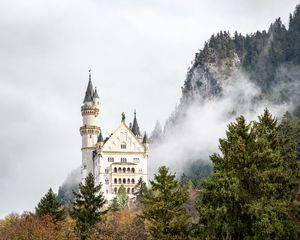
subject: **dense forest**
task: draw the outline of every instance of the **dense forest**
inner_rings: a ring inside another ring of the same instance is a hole
[[[204,45],[203,49],[195,54],[195,58],[187,76],[183,89],[183,95],[192,91],[191,80],[190,76],[195,68],[202,66],[209,62],[222,61],[222,59],[233,58],[236,54],[240,62],[240,70],[244,71],[249,77],[254,82],[259,86],[262,91],[262,98],[268,98],[277,102],[292,101],[296,104],[294,113],[299,116],[300,112],[299,106],[300,102],[299,95],[299,79],[300,75],[299,71],[300,63],[300,6],[297,6],[293,14],[290,14],[289,20],[289,24],[286,28],[279,17],[274,23],[272,23],[267,31],[257,32],[244,36],[236,31],[233,35],[226,31],[222,31],[212,36]],[[280,93],[273,91],[280,86]],[[286,85],[284,88],[282,85]]]

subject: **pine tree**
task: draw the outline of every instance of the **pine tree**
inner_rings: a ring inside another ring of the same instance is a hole
[[[79,192],[73,192],[75,196],[74,208],[72,214],[72,215],[76,220],[76,228],[80,234],[81,239],[83,240],[87,239],[90,231],[101,218],[108,210],[101,210],[106,202],[106,201],[101,190],[102,185],[95,185],[94,177],[90,172],[85,180],[85,184],[79,183]]]
[[[205,181],[202,188],[197,208],[200,216],[199,225],[199,231],[204,235],[203,238],[209,237],[211,239],[293,239],[297,232],[293,220],[293,214],[290,207],[292,196],[292,186],[295,186],[296,178],[293,176],[290,163],[295,157],[295,152],[292,144],[280,136],[277,120],[266,110],[263,115],[259,117],[259,121],[248,124],[243,116],[239,117],[236,122],[229,125],[226,134],[226,138],[220,140],[220,149],[223,155],[215,154],[211,156],[214,169],[211,179]]]
[[[128,194],[126,193],[126,189],[123,184],[122,184],[118,190],[117,196],[113,199],[113,204],[112,206],[113,210],[118,211],[124,209],[128,206]]]
[[[182,239],[188,239],[188,215],[186,211],[183,207],[183,205],[188,199],[188,195],[186,191],[179,188],[175,174],[170,174],[167,168],[164,166],[159,168],[158,175],[155,175],[154,180],[150,181],[153,193],[153,195],[146,195],[143,201],[145,208],[143,212],[142,217],[145,221],[146,228],[153,239],[167,240]]]
[[[135,187],[135,191],[134,194],[136,198],[137,201],[142,202],[145,197],[149,192],[148,188],[147,188],[146,184],[143,180],[141,177]]]
[[[50,188],[45,196],[41,199],[36,208],[36,214],[38,217],[42,217],[46,215],[50,215],[54,217],[55,220],[60,221],[58,220],[63,220],[65,216],[64,210],[63,210],[60,202],[56,195],[56,194],[53,193],[52,188]]]

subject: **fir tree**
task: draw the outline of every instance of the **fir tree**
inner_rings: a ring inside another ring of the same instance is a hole
[[[137,201],[142,202],[145,197],[149,192],[148,188],[147,188],[146,184],[143,180],[141,177],[135,187],[135,191],[134,194],[136,198]]]
[[[200,232],[204,235],[203,238],[210,237],[210,239],[293,239],[297,232],[294,223],[290,205],[292,197],[292,187],[295,187],[296,179],[292,172],[290,163],[295,157],[295,152],[292,144],[284,139],[280,137],[278,124],[276,119],[266,110],[263,115],[259,117],[259,121],[255,122],[251,124],[247,124],[243,116],[239,117],[236,122],[229,125],[226,134],[226,138],[220,140],[220,149],[223,155],[215,154],[211,156],[214,169],[211,179],[205,181],[202,188],[197,208],[200,216],[199,227]]]
[[[50,188],[45,196],[41,199],[36,208],[36,214],[38,217],[42,217],[46,215],[50,215],[54,217],[55,220],[63,220],[65,216],[64,210],[63,210],[60,202],[56,195],[57,194],[54,194],[51,188]]]
[[[153,239],[167,240],[182,239],[188,239],[188,215],[186,211],[183,207],[183,205],[188,199],[188,195],[186,191],[179,188],[178,183],[174,174],[170,174],[167,168],[164,166],[159,168],[159,172],[155,176],[153,181],[150,181],[153,193],[153,195],[146,195],[143,201],[145,208],[141,217],[146,220],[145,225],[149,233]]]
[[[102,185],[95,185],[94,177],[90,172],[85,180],[85,184],[79,184],[79,192],[73,192],[75,196],[74,208],[72,214],[72,215],[76,220],[76,228],[80,234],[81,240],[87,239],[90,231],[101,218],[108,210],[101,210],[106,202],[106,201],[101,190]]]

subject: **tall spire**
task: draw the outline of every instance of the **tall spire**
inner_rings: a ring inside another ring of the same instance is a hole
[[[143,138],[143,142],[141,143],[146,144],[148,143],[148,139],[146,131]]]
[[[136,117],[136,109],[134,112],[134,121],[133,122],[132,129],[131,129],[134,135],[139,136],[141,135],[140,132]]]
[[[93,95],[93,99],[98,98],[99,98],[98,91],[97,93],[97,88],[95,86],[95,90]]]
[[[94,90],[93,85],[91,79],[91,69],[89,69],[89,80],[87,88],[85,95],[85,97],[83,103],[90,102],[93,100]]]

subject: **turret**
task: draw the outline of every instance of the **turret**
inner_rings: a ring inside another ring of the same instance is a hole
[[[149,146],[148,140],[147,133],[145,132],[142,143],[144,145],[145,149],[145,154],[147,154],[148,156]]]
[[[97,146],[100,150],[101,149],[104,143],[104,140],[101,131],[100,133],[97,140]]]
[[[87,89],[85,93],[85,97],[81,109],[81,113],[83,120],[83,125],[80,129],[80,133],[82,137],[82,149],[81,147],[82,155],[82,178],[84,179],[88,173],[93,172],[93,168],[94,164],[93,159],[93,152],[96,148],[96,144],[98,139],[98,137],[101,132],[99,125],[99,98],[98,94],[96,90],[94,91],[92,82],[91,77],[91,70],[89,70],[89,79]]]
[[[137,120],[136,115],[136,111],[134,111],[134,119],[133,124],[131,129],[134,135],[137,136],[141,136]]]

